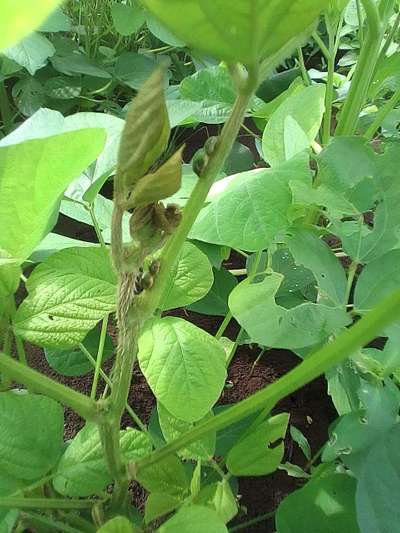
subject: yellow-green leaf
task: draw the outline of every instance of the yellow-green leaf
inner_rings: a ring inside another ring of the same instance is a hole
[[[40,25],[50,14],[62,0],[20,0],[17,2],[14,0],[0,0],[0,50],[10,46],[16,43]]]
[[[206,54],[228,62],[241,62],[247,65],[254,65],[263,60],[275,56],[294,39],[309,29],[320,13],[329,6],[329,0],[162,0],[142,0],[142,2],[167,28],[188,45]]]
[[[165,163],[155,172],[147,175],[138,182],[133,192],[130,204],[136,207],[150,204],[169,197],[176,193],[181,188],[182,174],[182,154],[183,148],[181,148]]]
[[[119,179],[123,181],[116,184],[123,190],[128,191],[141,178],[146,174],[151,166],[158,158],[166,147],[169,138],[170,128],[164,93],[164,72],[161,68],[156,70],[146,83],[145,83],[132,103],[128,112],[126,123],[122,136],[119,153],[118,168]]]

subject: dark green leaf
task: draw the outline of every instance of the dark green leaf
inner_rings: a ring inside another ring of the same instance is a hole
[[[303,488],[288,496],[279,506],[276,517],[277,533],[309,533],[313,532],[336,533],[340,531],[348,533],[360,533],[357,525],[354,500],[356,483],[352,477],[344,474],[331,474],[313,479]]]
[[[285,436],[290,416],[286,413],[282,413],[271,418],[260,424],[254,429],[243,437],[229,452],[227,458],[227,468],[233,475],[240,476],[259,476],[269,474],[275,471],[283,458],[284,446],[282,440]]]

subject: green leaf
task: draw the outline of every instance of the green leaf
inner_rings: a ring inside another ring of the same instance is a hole
[[[21,0],[17,6],[13,0],[2,0],[1,8],[2,14],[0,22],[0,50],[12,45],[28,34],[42,23],[57,6],[61,2],[58,0],[39,0],[33,4],[30,0]]]
[[[14,46],[3,51],[4,55],[18,64],[24,67],[32,76],[40,69],[46,65],[48,58],[52,57],[55,53],[55,49],[52,43],[44,36],[38,33],[33,33]]]
[[[54,233],[49,233],[40,243],[35,249],[29,259],[34,263],[42,262],[48,258],[51,255],[61,250],[66,248],[79,247],[93,247],[93,243],[70,238],[65,236]]]
[[[221,270],[213,269],[214,278],[214,282],[211,288],[204,298],[190,305],[190,310],[199,313],[207,315],[224,316],[228,313],[229,309],[228,304],[228,298],[230,293],[237,285],[237,279],[224,268],[221,268]]]
[[[140,530],[125,517],[121,516],[117,516],[104,524],[101,528],[97,530],[97,533],[139,533]]]
[[[112,480],[108,471],[97,425],[88,422],[72,440],[58,463],[53,483],[55,490],[64,496],[73,497],[85,497],[95,494],[100,494]],[[129,428],[120,432],[120,444],[124,461],[134,461],[149,454],[152,449],[151,441],[147,434],[133,429]]]
[[[115,3],[111,5],[111,14],[115,28],[120,35],[125,36],[129,36],[137,32],[143,25],[145,21],[145,13],[137,4],[127,5]]]
[[[287,243],[289,249],[298,265],[302,265],[311,271],[314,275],[317,281],[322,303],[332,306],[340,307],[345,305],[345,298],[347,281],[345,272],[339,261],[329,247],[314,232],[301,228],[294,228],[290,230],[290,238]]]
[[[375,172],[375,156],[371,147],[367,144],[365,140],[359,137],[337,137],[332,139],[328,146],[321,153],[317,158],[320,174],[320,178],[321,182],[333,190],[345,193],[359,184],[366,178],[372,179]]]
[[[292,425],[290,427],[290,434],[292,438],[298,445],[302,451],[307,460],[310,461],[311,459],[311,450],[310,445],[307,439],[304,435],[299,429]]]
[[[54,69],[59,72],[68,76],[81,75],[91,76],[102,79],[109,79],[112,77],[110,73],[99,65],[96,61],[90,59],[89,57],[78,51],[70,51],[64,55],[54,55],[50,60],[51,63]]]
[[[67,350],[45,348],[45,357],[50,366],[60,374],[66,376],[72,377],[85,375],[94,370],[92,363],[88,359],[78,346]],[[99,343],[99,331],[94,328],[86,337],[83,341],[83,344],[95,360]],[[102,361],[105,362],[113,356],[114,350],[114,346],[110,336],[106,335]]]
[[[46,261],[35,268],[26,285],[29,294],[18,309],[14,321],[15,331],[24,338],[33,343],[49,347],[74,347],[81,342],[100,320],[115,309],[116,289],[116,280],[108,252],[96,247],[90,248],[72,248],[63,250],[49,257]]]
[[[158,20],[148,13],[146,15],[146,21],[148,29],[156,38],[170,46],[175,47],[184,47],[185,43],[179,39],[174,36],[164,25],[160,24]]]
[[[234,316],[251,337],[252,341],[265,346],[292,349],[298,349],[323,343],[334,332],[339,331],[351,321],[343,309],[328,307],[321,304],[305,303],[289,309],[277,305],[275,299],[284,278],[281,274],[273,273],[268,275],[260,283],[252,283],[248,280],[241,282],[232,292],[229,299],[229,306]]]
[[[227,0],[184,0],[171,0],[165,10],[165,0],[144,0],[143,4],[170,30],[186,43],[204,54],[229,62],[241,62],[248,65],[254,65],[263,60],[275,55],[290,41],[301,34],[306,31],[329,2],[322,0],[280,0],[266,3],[262,0],[238,0],[233,4]]]
[[[158,68],[142,87],[129,109],[120,144],[118,162],[118,173],[122,182],[120,188],[125,187],[127,192],[143,177],[165,149],[168,141],[170,130],[164,92],[164,71]]]
[[[163,311],[188,305],[199,300],[207,294],[212,286],[214,278],[212,268],[206,255],[202,252],[193,244],[186,242],[183,247],[178,259],[170,273],[169,280],[162,298],[161,307]]]
[[[172,512],[182,504],[182,499],[165,493],[159,492],[152,492],[148,497],[146,501],[145,512],[145,523],[148,524],[154,520],[165,515],[166,514]]]
[[[25,480],[34,480],[45,476],[56,463],[62,451],[64,424],[62,407],[54,401],[46,397],[24,392],[8,392],[0,394],[0,470],[3,475]]]
[[[369,452],[365,460],[362,471],[358,479],[356,498],[357,517],[360,528],[363,533],[380,533],[396,531],[400,522],[400,510],[398,504],[398,496],[400,492],[400,425],[398,424],[382,438],[376,442]]]
[[[260,169],[240,174],[219,180],[213,187],[209,197],[211,201],[201,212],[190,234],[191,238],[216,244],[220,244],[249,251],[258,251],[268,247],[279,233],[284,231],[289,225],[288,211],[293,199],[287,182],[292,180],[307,181],[311,178],[308,164],[302,155],[273,169]]]
[[[66,32],[71,31],[72,27],[72,21],[69,16],[66,15],[60,7],[58,7],[52,12],[40,26],[38,31],[43,32],[48,32],[52,33],[59,32]]]
[[[227,467],[230,473],[237,476],[259,476],[269,474],[275,471],[278,467],[283,457],[284,447],[282,440],[285,436],[287,430],[289,419],[289,414],[283,413],[271,418],[263,422],[250,432],[243,437],[229,452],[227,458]]]
[[[400,77],[399,73],[400,63],[400,52],[395,53],[381,58],[377,66],[371,86],[369,95],[371,99],[375,99],[381,92],[385,93],[389,91],[396,91],[400,86]]]
[[[357,476],[360,471],[370,447],[394,427],[398,420],[399,401],[397,389],[387,387],[370,385],[364,380],[357,391],[358,401],[357,406],[353,400],[352,411],[340,417],[332,429],[330,438],[323,451],[322,458],[324,462],[333,461],[340,457]]]
[[[332,232],[341,238],[344,251],[355,261],[359,263],[367,263],[376,259],[398,246],[398,236],[400,228],[400,212],[397,208],[400,201],[400,190],[398,176],[398,168],[399,146],[394,143],[388,145],[382,155],[376,155],[372,153],[373,159],[373,168],[370,167],[371,153],[359,162],[360,167],[363,162],[367,169],[362,172],[364,173],[368,170],[373,179],[365,180],[355,187],[354,196],[360,204],[361,212],[367,211],[375,205],[374,224],[372,229],[366,224],[361,213],[355,220],[335,221],[332,225]],[[368,181],[372,182],[365,191],[363,187]]]
[[[195,505],[190,505],[182,508],[170,519],[161,526],[157,531],[159,533],[210,533],[227,533],[228,531],[223,521],[218,516],[215,511],[203,506]]]
[[[159,402],[157,408],[160,426],[164,437],[167,443],[173,441],[187,431],[194,429],[195,425],[178,419],[172,415]],[[200,440],[194,443],[187,448],[179,451],[179,455],[184,459],[192,459],[196,460],[200,458],[205,460],[209,460],[214,456],[216,441],[216,432],[210,432]],[[212,412],[204,417],[200,422],[208,420],[213,417]]]
[[[263,152],[265,160],[269,162],[272,167],[276,166],[308,148],[315,139],[321,125],[324,109],[325,86],[321,85],[316,85],[307,87],[290,94],[272,115],[264,131],[262,145]]]
[[[390,294],[400,285],[400,250],[393,250],[383,256],[365,266],[358,279],[354,297],[354,305],[358,312],[365,313]]]
[[[227,175],[231,175],[250,170],[254,167],[255,163],[255,158],[251,150],[245,145],[238,142],[235,142],[232,149],[230,154],[227,159],[224,165],[224,170]]]
[[[101,129],[87,129],[42,139],[28,141],[14,145],[0,147],[0,226],[8,229],[0,234],[0,246],[22,262],[29,257],[42,238],[50,218],[62,193],[74,177],[78,176],[100,153],[104,145],[105,135]]]
[[[213,509],[224,523],[228,523],[238,513],[238,507],[236,501],[229,483],[227,479],[213,484],[205,486],[194,500],[195,504],[203,505]]]
[[[181,186],[182,174],[182,155],[183,147],[174,154],[159,168],[153,173],[148,174],[141,179],[136,185],[130,198],[131,205],[135,207],[143,207],[152,203],[156,203],[161,200],[168,198],[178,192]]]
[[[225,356],[224,349],[215,338],[185,320],[173,317],[151,320],[139,338],[139,353],[138,358],[140,367],[154,394],[167,410],[177,418],[189,422],[194,422],[204,417],[210,410],[217,400],[223,388],[226,379]],[[163,339],[162,344],[157,339]]]
[[[156,464],[140,470],[137,475],[137,481],[148,491],[157,493],[162,492],[174,497],[182,499],[187,493],[189,489],[189,481],[184,467],[181,461],[174,455],[170,455]]]
[[[93,164],[78,178],[74,181],[66,191],[66,195],[72,198],[89,202],[93,202],[105,181],[116,169],[118,154],[118,146],[124,126],[124,121],[120,118],[102,113],[84,112],[86,113],[77,113],[66,118],[63,129],[70,131],[78,130],[82,128],[104,128],[106,135],[106,141],[103,149]]]
[[[29,76],[16,82],[12,89],[12,95],[15,103],[18,109],[24,117],[29,117],[39,110],[45,103],[45,94],[43,86],[37,79]]]
[[[211,124],[217,124],[226,122],[233,108],[236,98],[236,92],[234,84],[227,68],[221,65],[201,70],[183,80],[180,85],[180,95],[184,103],[191,102],[198,102],[200,106],[199,110],[194,110],[191,114],[192,122],[201,122]],[[253,107],[260,106],[263,102],[254,96],[249,106],[249,110]]]
[[[115,69],[114,73],[116,78],[128,86],[138,91],[141,87],[155,71],[157,64],[152,58],[144,55],[133,52],[123,52],[118,58],[115,65]],[[119,6],[123,8],[128,6]]]
[[[356,519],[354,498],[356,485],[355,479],[345,474],[330,474],[312,480],[301,489],[296,491],[284,499],[278,509],[276,516],[277,533],[307,533],[320,531],[326,533],[337,533],[341,531],[348,533],[359,533]]]

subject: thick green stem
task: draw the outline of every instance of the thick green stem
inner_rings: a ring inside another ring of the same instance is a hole
[[[355,324],[330,343],[307,358],[294,369],[274,383],[211,419],[204,422],[182,435],[178,439],[155,451],[148,456],[130,465],[130,472],[132,477],[136,477],[138,471],[159,462],[166,457],[195,442],[211,431],[217,431],[233,424],[254,413],[267,408],[271,410],[279,401],[302,387],[344,360],[379,335],[389,325],[400,317],[400,290],[398,290]]]
[[[89,509],[95,504],[99,502],[95,500],[72,500],[74,499],[69,500],[53,498],[28,498],[9,497],[5,498],[0,498],[0,508],[17,509]]]
[[[368,141],[372,140],[379,129],[388,115],[395,107],[400,101],[400,89],[398,89],[386,103],[381,107],[376,116],[373,122],[369,127],[365,133],[364,136]]]
[[[0,370],[6,375],[19,383],[23,384],[31,391],[48,396],[61,403],[70,407],[87,420],[92,421],[98,421],[99,415],[96,403],[86,396],[64,385],[60,384],[38,372],[1,353],[0,354]]]
[[[365,102],[372,79],[379,57],[381,45],[384,34],[384,28],[381,22],[379,12],[374,0],[363,0],[363,4],[367,15],[368,27],[368,32],[363,45],[352,82],[348,96],[341,112],[340,119],[336,131],[336,135],[340,136],[351,135],[355,133],[360,113]]]

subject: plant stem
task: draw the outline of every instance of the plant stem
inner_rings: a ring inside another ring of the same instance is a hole
[[[22,383],[31,391],[48,396],[61,403],[70,407],[87,420],[92,421],[97,421],[99,416],[96,403],[83,394],[79,393],[67,386],[60,384],[29,367],[24,365],[0,352],[0,370],[18,383]]]
[[[347,287],[346,286],[345,300],[346,304],[348,304],[350,299],[351,291],[351,290],[353,286],[354,280],[357,270],[358,266],[357,262],[353,261],[350,266],[348,270]]]
[[[364,136],[368,141],[372,140],[379,129],[388,115],[395,107],[400,101],[400,87],[392,96],[379,110],[373,122],[369,127],[365,133]]]
[[[107,330],[109,315],[103,318],[100,337],[96,359],[95,370],[92,385],[90,398],[94,400],[96,399],[97,389],[101,367],[102,362],[105,343]]]
[[[27,361],[26,354],[23,342],[21,338],[17,335],[15,335],[15,341],[19,360],[23,365],[27,365]]]
[[[52,531],[60,531],[66,533],[82,533],[77,529],[57,520],[55,520],[47,516],[37,513],[30,512],[28,513],[24,512],[22,516],[24,518],[26,518],[34,523],[36,522],[51,528]],[[39,531],[41,529],[36,529]]]
[[[303,81],[306,86],[310,86],[311,84],[311,80],[308,72],[305,65],[303,52],[301,47],[297,47],[298,62],[302,75]]]
[[[250,526],[258,524],[266,521],[271,519],[276,515],[275,511],[267,513],[266,513],[246,522],[238,525],[231,528],[229,528],[229,533],[239,531],[246,529]]]
[[[242,335],[244,331],[243,328],[240,328],[240,329],[228,357],[227,358],[226,366],[229,368],[240,342],[241,338]]]
[[[251,414],[266,408],[272,409],[279,401],[302,387],[344,360],[361,347],[367,344],[383,331],[389,325],[400,317],[400,289],[391,295],[354,325],[334,340],[307,358],[294,369],[277,381],[210,420],[204,422],[182,435],[174,441],[155,451],[145,458],[131,464],[129,471],[134,479],[140,470],[155,464],[172,454],[198,440],[211,431],[217,431],[233,424]]]
[[[336,55],[335,50],[335,39],[334,30],[328,16],[325,17],[327,31],[329,38],[329,53],[327,59],[328,72],[326,88],[324,121],[323,125],[322,140],[322,145],[327,145],[331,136],[332,122],[332,108],[334,97],[334,85],[335,63],[335,59]]]
[[[126,410],[131,417],[134,423],[143,431],[147,431],[146,425],[142,422],[138,416],[129,405],[128,402],[125,406]],[[88,359],[95,369],[96,361],[90,353],[82,343],[79,346],[81,350]],[[112,382],[105,372],[100,368],[99,374],[105,382],[108,387],[112,388]]]
[[[68,499],[46,498],[29,498],[7,497],[5,498],[0,498],[0,508],[6,508],[11,509],[15,508],[20,509],[89,509],[96,503],[96,500],[73,499],[69,500]]]
[[[382,41],[384,33],[384,29],[380,19],[379,12],[374,0],[362,0],[367,15],[368,27],[368,32],[364,42],[354,75],[349,93],[342,110],[336,132],[337,136],[353,135],[356,129],[360,113],[365,102],[379,56]]]
[[[363,20],[362,11],[361,0],[356,0],[356,7],[357,11],[358,23],[359,27],[358,34],[360,45],[361,48],[363,46],[364,38]]]
[[[225,332],[229,324],[233,317],[232,313],[229,310],[228,312],[220,326],[216,334],[215,333],[215,338],[219,341]]]
[[[94,211],[93,204],[90,204],[88,208],[89,213],[96,233],[97,238],[102,247],[106,249],[106,244],[102,235],[101,229],[98,223],[97,218]]]
[[[328,48],[323,41],[317,32],[314,32],[312,35],[313,38],[316,42],[320,48],[321,51],[327,61],[329,60],[330,56],[330,52]]]

